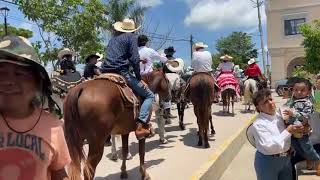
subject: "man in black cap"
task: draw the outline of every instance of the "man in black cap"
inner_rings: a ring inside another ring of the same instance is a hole
[[[93,76],[97,76],[101,74],[100,70],[99,69],[96,65],[97,61],[97,60],[101,57],[95,54],[93,54],[89,55],[85,60],[86,64],[84,71],[84,78],[87,79],[91,79],[95,77]]]

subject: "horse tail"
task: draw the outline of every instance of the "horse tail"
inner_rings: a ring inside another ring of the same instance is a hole
[[[211,101],[213,94],[213,86],[211,86],[207,79],[201,79],[198,83],[198,85],[196,89],[195,88],[195,92],[197,92],[199,97],[199,102],[201,102],[201,105],[197,107],[200,108],[198,112],[200,112],[199,117],[200,115],[200,121],[203,121],[199,123],[203,125],[203,130],[206,129],[206,130],[209,129],[209,108],[211,108]],[[202,107],[204,108],[201,108]]]
[[[83,149],[83,140],[80,133],[81,133],[80,118],[78,106],[78,100],[81,95],[83,91],[83,85],[79,85],[74,88],[73,88],[69,91],[65,101],[64,104],[64,111],[65,131],[65,135],[69,150],[72,162],[71,163],[68,169],[68,173],[71,180],[76,180],[81,179],[80,174],[81,176],[81,161],[85,159],[85,155]]]

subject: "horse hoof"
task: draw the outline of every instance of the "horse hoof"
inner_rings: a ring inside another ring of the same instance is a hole
[[[181,130],[185,130],[185,126],[181,123],[180,124],[180,128]]]
[[[200,140],[197,145],[200,146],[202,146],[202,142]]]
[[[143,177],[142,176],[142,180],[151,180],[151,176],[150,178],[149,174],[145,173],[147,174]]]
[[[215,135],[216,134],[215,130],[212,130],[211,133],[211,135]]]
[[[210,148],[210,145],[209,144],[205,144],[205,148]]]
[[[128,175],[127,172],[122,172],[120,176],[121,179],[128,179]]]
[[[112,154],[111,153],[110,160],[115,161],[119,160],[118,159],[118,155],[116,154]]]

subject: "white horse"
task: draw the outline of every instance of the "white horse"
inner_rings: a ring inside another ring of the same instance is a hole
[[[245,107],[245,111],[250,111],[250,107],[252,103],[252,97],[254,93],[258,91],[257,82],[253,79],[247,79],[244,83],[245,88],[244,89],[244,97]],[[248,109],[247,107],[248,105]]]

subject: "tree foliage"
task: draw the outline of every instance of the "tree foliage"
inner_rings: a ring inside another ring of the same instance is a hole
[[[256,50],[255,45],[252,41],[252,37],[246,33],[242,32],[234,32],[229,35],[230,36],[224,37],[222,37],[217,40],[216,47],[217,53],[213,55],[213,63],[215,68],[218,65],[220,61],[220,57],[225,54],[231,55],[234,59],[233,61],[235,64],[239,64],[242,69],[247,63],[248,59],[257,57],[258,53],[257,48]]]
[[[8,25],[7,27],[8,35],[22,36],[26,38],[29,38],[33,37],[33,32],[29,30],[22,28],[17,28],[13,26]],[[5,27],[2,23],[0,26],[0,37],[4,36],[5,34]]]
[[[42,32],[42,38],[45,50],[45,53],[41,55],[45,61],[54,59],[46,59],[49,58],[56,58],[55,48],[69,47],[79,53],[81,57],[83,57],[91,53],[102,52],[104,47],[102,39],[100,35],[101,33],[101,29],[107,28],[106,6],[99,0],[92,0],[88,1],[78,0],[66,0],[57,2],[56,0],[33,0],[31,1],[19,0],[14,1],[19,5],[19,8],[29,20],[36,22]],[[46,33],[53,33],[55,38],[51,36],[46,35]],[[56,44],[53,39],[58,39]]]
[[[306,62],[304,68],[309,72],[315,74],[319,73],[320,69],[320,20],[317,20],[313,22],[314,23],[301,25],[300,30],[301,31],[304,38],[303,45],[305,49],[305,58]]]

